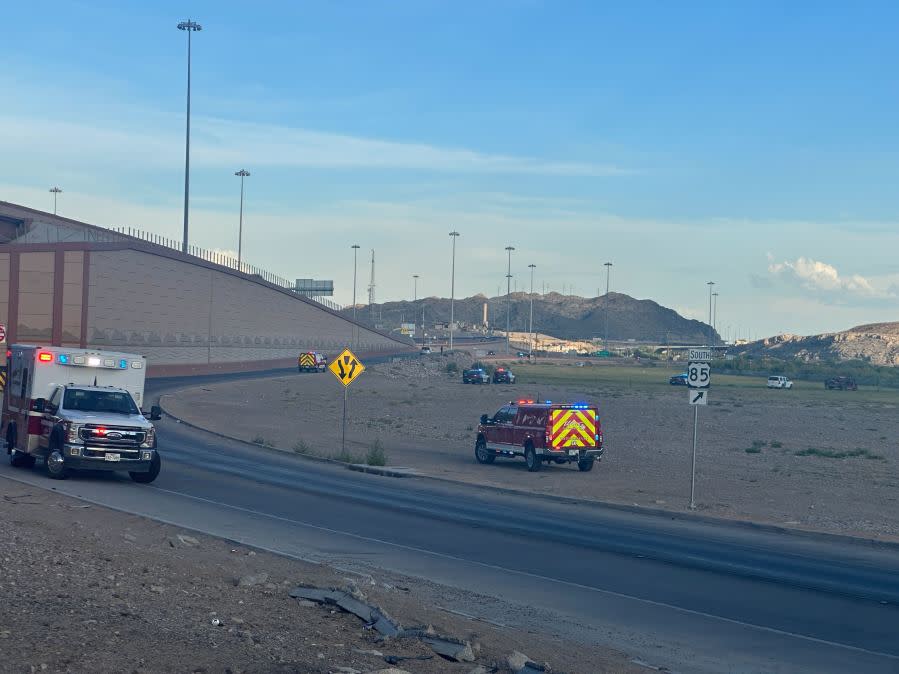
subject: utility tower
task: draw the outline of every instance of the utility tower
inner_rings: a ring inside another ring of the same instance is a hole
[[[368,288],[368,300],[370,312],[370,317],[373,323],[374,321],[375,285],[375,252],[373,248],[371,251],[371,263],[370,282]]]

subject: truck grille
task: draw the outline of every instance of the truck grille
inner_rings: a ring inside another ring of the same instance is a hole
[[[81,428],[79,434],[82,441],[92,446],[113,449],[138,448],[146,439],[146,430],[125,427],[107,426],[88,424]]]

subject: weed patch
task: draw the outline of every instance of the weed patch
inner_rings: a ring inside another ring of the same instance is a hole
[[[370,466],[386,466],[388,462],[388,458],[380,439],[375,439],[369,448],[365,459],[365,463]]]
[[[884,456],[873,453],[869,450],[864,448],[857,448],[850,450],[838,450],[830,448],[821,448],[809,447],[809,448],[795,452],[794,455],[803,457],[808,456],[816,456],[824,458],[841,459],[861,457],[874,460],[885,460]]]

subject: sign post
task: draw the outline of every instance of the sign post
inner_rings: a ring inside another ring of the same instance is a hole
[[[361,375],[365,368],[363,364],[358,359],[347,347],[337,358],[329,364],[328,368],[341,383],[344,387],[342,423],[342,449],[341,454],[345,456],[345,444],[348,391],[349,385]]]
[[[708,361],[712,359],[712,349],[692,348],[688,351],[690,360],[687,370],[687,384],[689,388],[688,402],[694,408],[694,419],[691,472],[690,509],[695,509],[695,482],[698,434],[698,407],[707,405],[708,395],[708,390],[711,380],[711,369]]]

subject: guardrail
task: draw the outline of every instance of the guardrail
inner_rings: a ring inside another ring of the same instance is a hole
[[[210,250],[194,245],[188,245],[187,253],[192,256],[208,262],[233,269],[251,276],[256,276],[272,284],[295,292],[295,283],[261,268],[243,261],[239,263],[236,258],[220,251]],[[178,251],[182,251],[182,245],[180,241],[135,228],[122,226],[110,228],[104,231],[140,240],[152,244]],[[330,309],[340,311],[342,307],[338,304],[324,297],[304,296],[309,299]],[[101,241],[104,237],[100,230],[96,239]],[[110,237],[109,240],[122,240],[117,237]]]

